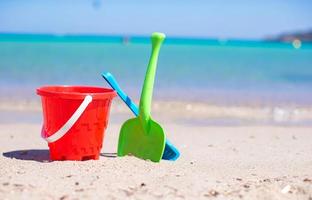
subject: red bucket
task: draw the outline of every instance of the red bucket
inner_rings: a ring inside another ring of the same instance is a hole
[[[41,96],[44,122],[42,129],[42,137],[47,140],[50,151],[50,156],[51,160],[80,160],[99,159],[99,155],[102,147],[104,132],[108,123],[110,106],[113,98],[116,96],[115,90],[98,87],[76,86],[45,86],[37,89],[37,94]]]

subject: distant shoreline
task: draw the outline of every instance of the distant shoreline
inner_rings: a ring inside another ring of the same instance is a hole
[[[312,43],[312,30],[308,31],[302,32],[296,32],[284,33],[277,36],[270,36],[266,38],[267,41],[288,42],[293,42],[295,40],[299,40],[301,42]]]

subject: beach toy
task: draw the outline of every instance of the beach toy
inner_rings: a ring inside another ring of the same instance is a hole
[[[119,96],[126,104],[134,114],[136,116],[140,115],[139,114],[139,110],[137,106],[131,99],[120,87],[118,83],[112,74],[108,72],[104,73],[103,72],[102,76],[108,83],[117,93]],[[180,154],[177,148],[167,139],[166,140],[165,147],[162,159],[167,160],[175,161],[180,155]]]
[[[164,150],[166,138],[164,132],[162,128],[158,123],[151,119],[150,113],[151,107],[152,96],[158,56],[161,44],[166,36],[161,33],[153,33],[151,38],[152,44],[152,51],[146,74],[144,82],[140,100],[139,113],[138,117],[133,118],[126,121],[122,126],[120,132],[118,146],[118,156],[133,155],[140,158],[144,159],[148,159],[155,162],[159,162],[162,157]]]
[[[111,89],[97,87],[77,86],[45,86],[37,89],[37,94],[41,96],[44,120],[41,135],[47,141],[50,151],[50,160],[80,160],[99,159],[100,151],[102,147],[104,132],[107,126],[109,117],[109,112],[112,99],[116,96],[116,92]]]

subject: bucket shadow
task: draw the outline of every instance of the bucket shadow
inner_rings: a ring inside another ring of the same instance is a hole
[[[48,149],[30,149],[28,150],[19,150],[7,152],[4,152],[2,155],[5,157],[13,159],[11,158],[13,158],[21,160],[25,160],[41,162],[50,162],[49,151]]]
[[[117,153],[100,153],[100,156],[111,158],[116,158],[117,157]]]

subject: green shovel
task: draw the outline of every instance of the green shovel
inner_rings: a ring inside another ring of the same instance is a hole
[[[120,132],[118,146],[118,156],[133,155],[139,158],[156,162],[159,162],[161,159],[164,151],[165,143],[166,139],[165,134],[161,126],[151,118],[150,114],[151,112],[151,105],[153,90],[155,76],[157,65],[158,56],[161,45],[165,38],[165,35],[161,33],[153,33],[151,37],[152,45],[152,51],[146,74],[141,96],[139,108],[139,115],[135,118],[130,119],[125,122],[122,126]]]

